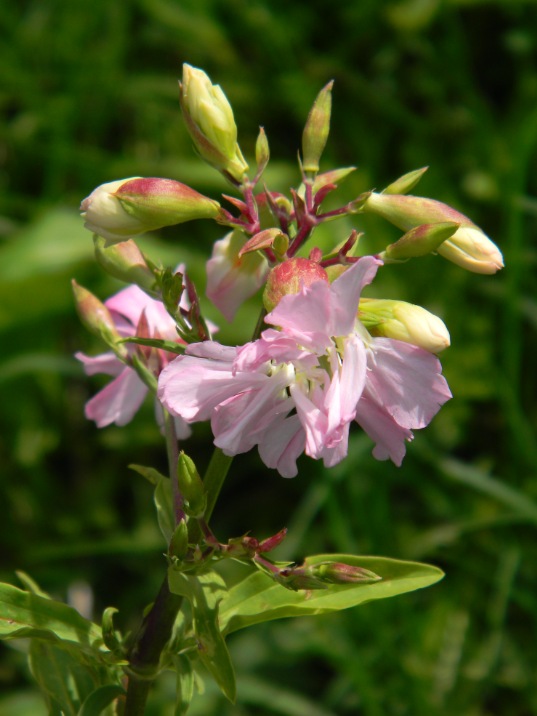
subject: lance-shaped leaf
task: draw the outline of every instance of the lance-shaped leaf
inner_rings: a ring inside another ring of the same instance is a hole
[[[128,467],[140,474],[152,484],[155,486],[154,495],[154,502],[156,507],[158,524],[167,544],[169,543],[175,530],[175,519],[173,501],[172,487],[170,479],[151,467],[132,464]]]
[[[65,604],[17,588],[3,582],[0,586],[0,638],[8,639],[28,637],[37,637],[45,639],[56,639],[81,646],[86,650],[93,652],[102,642],[102,633],[100,628],[95,624],[84,618],[74,609]]]
[[[195,681],[191,660],[185,655],[179,655],[174,658],[174,663],[177,675],[176,686],[176,702],[174,716],[184,716],[187,712],[193,698]]]
[[[200,575],[192,576],[170,569],[168,573],[170,590],[174,593],[186,597],[191,603],[194,621],[195,634],[198,645],[198,654],[204,665],[211,674],[224,694],[231,702],[235,702],[236,696],[236,687],[234,670],[226,644],[219,625],[219,605],[227,592],[225,583],[221,576],[214,571]]]
[[[126,693],[121,686],[113,684],[109,684],[100,687],[91,693],[85,700],[77,716],[100,716],[112,704],[114,700]]]
[[[49,713],[57,713],[72,716],[77,715],[84,702],[88,697],[99,685],[97,671],[80,661],[76,656],[62,648],[38,639],[33,639],[31,643],[29,658],[30,669],[49,707]]]
[[[291,591],[276,583],[271,577],[259,571],[251,574],[229,590],[220,605],[220,629],[226,634],[256,623],[287,617],[324,614],[353,607],[369,601],[391,597],[428,586],[440,580],[444,573],[434,566],[418,563],[378,557],[366,557],[340,554],[330,555],[318,555],[307,558],[304,564],[308,566],[329,562],[342,563],[366,569],[381,577],[380,581],[369,583],[339,584],[326,585],[326,589]]]

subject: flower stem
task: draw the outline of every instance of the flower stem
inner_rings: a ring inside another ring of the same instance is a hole
[[[182,604],[182,597],[171,593],[166,575],[156,599],[147,615],[142,622],[129,653],[128,682],[124,716],[143,716],[148,695],[153,682],[158,674],[160,657],[163,650],[170,638],[175,620]],[[234,457],[225,455],[220,448],[215,448],[204,477],[203,483],[207,493],[207,504],[204,519],[208,523],[220,492]],[[173,492],[176,517],[184,515],[182,507],[183,503],[177,481],[177,461],[178,457],[177,440],[173,416],[164,410],[165,431],[170,475]],[[193,519],[189,525],[189,541],[196,541],[201,535],[199,523]],[[253,340],[258,339],[263,327],[263,320],[266,313],[263,309],[254,331]]]
[[[155,601],[151,609],[142,622],[129,656],[129,674],[124,716],[140,716],[144,714],[146,701],[152,684],[158,673],[159,662],[161,653],[170,637],[174,623],[183,598],[170,592],[166,575]]]
[[[171,482],[173,499],[175,522],[176,526],[185,516],[183,505],[183,497],[179,489],[177,470],[178,458],[178,452],[177,437],[174,418],[171,414],[162,407],[164,415],[164,423],[168,458],[169,472]]]

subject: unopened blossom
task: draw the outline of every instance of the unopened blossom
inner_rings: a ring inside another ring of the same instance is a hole
[[[84,221],[85,228],[110,241],[123,241],[138,234],[197,219],[215,219],[220,216],[221,208],[217,202],[203,195],[186,185],[170,179],[134,177],[111,182],[101,185],[82,201],[80,208]]]
[[[128,424],[142,404],[149,390],[135,370],[124,363],[111,351],[95,356],[88,356],[78,351],[75,357],[83,363],[86,374],[91,375],[102,373],[112,376],[113,380],[86,403],[85,414],[88,419],[95,421],[97,427],[104,427],[113,423],[120,426]],[[161,302],[151,298],[136,286],[132,285],[122,290],[104,302],[114,322],[117,333],[123,338],[136,336],[140,326],[144,326],[143,331],[151,337],[179,341],[173,320],[169,315]],[[157,373],[167,364],[173,355],[161,350],[148,349],[148,362],[150,369]],[[180,417],[176,422],[177,438],[187,438],[191,430]],[[162,420],[161,410],[158,403],[156,407],[158,422]]]
[[[450,346],[450,337],[447,327],[440,318],[420,306],[398,300],[362,298],[359,305],[359,318],[365,324],[372,335],[393,338],[418,346],[430,352],[438,353]]]
[[[200,156],[212,166],[231,177],[240,184],[249,169],[237,142],[237,129],[230,103],[219,85],[214,85],[203,70],[191,66],[185,63],[183,67],[183,76],[180,85],[180,101],[186,125],[193,142]]]
[[[239,257],[239,252],[245,242],[245,235],[239,231],[232,231],[222,239],[215,242],[211,258],[207,261],[207,283],[206,292],[207,296],[221,312],[228,321],[232,321],[238,308],[262,286],[268,271],[268,263],[265,257],[259,252],[247,253]]]
[[[499,249],[484,232],[467,217],[446,204],[432,199],[410,195],[378,193],[371,192],[363,207],[364,211],[379,215],[403,230],[408,231],[423,224],[451,222],[460,225],[452,236],[441,243],[437,250],[440,255],[458,265],[472,272],[484,274],[493,274],[504,266],[503,257]]]
[[[159,380],[159,397],[167,410],[189,422],[210,420],[216,445],[229,455],[243,453],[256,446],[264,463],[289,478],[297,474],[296,460],[302,452],[332,467],[347,455],[349,426],[355,419],[376,442],[374,453],[379,460],[389,458],[400,465],[405,452],[405,442],[412,439],[412,430],[426,426],[450,394],[437,357],[419,347],[395,339],[372,337],[357,317],[360,294],[363,287],[372,281],[381,262],[373,257],[363,257],[331,284],[321,280],[300,288],[298,293],[284,296],[264,321],[279,328],[267,328],[259,339],[239,347],[227,347],[211,341],[191,345],[162,371]]]

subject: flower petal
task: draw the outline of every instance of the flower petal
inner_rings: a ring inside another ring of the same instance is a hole
[[[370,368],[368,383],[368,392],[393,418],[403,428],[413,429],[425,427],[451,395],[447,382],[441,374],[441,364],[437,357],[421,348],[395,339],[373,338],[373,347],[374,358]]]
[[[265,318],[265,322],[278,326],[287,334],[293,337],[299,345],[306,346],[321,354],[331,345],[330,320],[330,285],[323,281],[318,281],[307,287],[302,287],[300,293],[284,295],[278,304]]]
[[[342,336],[350,334],[353,330],[356,319],[361,291],[367,285],[373,280],[382,261],[372,256],[366,256],[361,258],[334,281],[330,286],[332,310],[330,332],[332,336]]]
[[[405,441],[410,441],[414,438],[411,431],[400,426],[384,408],[369,396],[366,389],[357,407],[356,416],[356,421],[376,444],[373,453],[374,457],[379,460],[391,459],[395,465],[400,466],[406,451]]]
[[[75,355],[76,359],[83,363],[85,373],[88,375],[93,375],[102,373],[113,376],[118,376],[123,370],[125,366],[116,356],[114,353],[110,352],[104,353],[94,357],[86,355],[78,351]]]
[[[277,469],[282,476],[290,478],[296,476],[298,472],[296,461],[305,449],[305,433],[297,415],[295,414],[273,424],[264,434],[263,438],[258,447],[261,460],[270,468]]]
[[[147,392],[147,388],[133,369],[125,367],[118,377],[117,377],[85,404],[85,414],[88,419],[94,420],[99,428],[115,423],[120,426],[127,424],[132,418],[141,405]]]

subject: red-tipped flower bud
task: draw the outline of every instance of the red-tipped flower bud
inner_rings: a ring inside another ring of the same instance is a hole
[[[423,224],[452,222],[460,225],[456,232],[439,246],[437,250],[439,254],[462,267],[475,273],[492,274],[503,267],[503,257],[497,246],[469,218],[447,205],[435,200],[408,195],[392,194],[379,194],[372,192],[363,206],[364,211],[379,215],[405,231],[412,229]]]
[[[111,241],[123,241],[131,236],[196,219],[216,219],[221,213],[220,205],[216,201],[204,196],[182,183],[168,179],[135,177],[111,182],[97,187],[82,203],[80,208],[85,221],[86,228]]]
[[[135,284],[147,292],[153,293],[156,286],[156,279],[144,256],[134,241],[130,240],[107,245],[106,239],[96,236],[94,242],[96,260],[105,271],[116,278],[131,284]]]
[[[306,258],[294,257],[274,267],[269,273],[263,296],[263,303],[268,312],[273,310],[284,295],[299,293],[302,287],[307,287],[318,281],[324,281],[328,284],[328,276],[325,270],[316,262]]]
[[[107,307],[95,296],[88,290],[78,284],[73,280],[72,285],[77,311],[82,322],[87,329],[92,333],[102,338],[107,345],[111,346],[119,357],[127,358],[127,351],[125,346],[120,343],[121,337],[117,331],[114,321]]]

